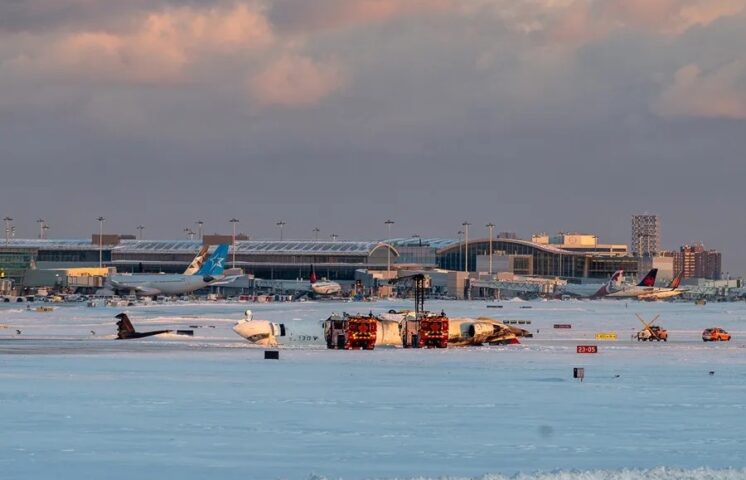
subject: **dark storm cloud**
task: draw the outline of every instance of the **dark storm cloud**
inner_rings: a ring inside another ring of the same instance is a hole
[[[16,217],[20,232],[33,236],[36,217],[45,216],[58,236],[86,235],[96,227],[95,216],[106,215],[110,229],[131,232],[142,222],[149,237],[175,237],[200,217],[209,231],[227,231],[229,217],[241,218],[241,229],[257,236],[273,236],[275,221],[287,220],[287,236],[311,238],[314,226],[346,238],[384,237],[386,217],[395,218],[394,233],[454,236],[464,219],[473,222],[476,236],[487,221],[528,236],[535,231],[590,230],[607,242],[629,242],[629,215],[644,210],[662,216],[665,246],[700,240],[724,251],[728,269],[746,272],[746,255],[739,243],[746,232],[740,218],[746,149],[745,20],[737,1],[595,2],[593,10],[583,9],[584,2],[431,1],[207,2],[37,1],[0,5],[0,139],[3,173],[0,177],[1,212]]]

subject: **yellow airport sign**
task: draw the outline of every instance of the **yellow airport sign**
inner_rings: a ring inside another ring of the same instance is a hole
[[[617,340],[617,333],[615,332],[600,332],[595,334],[595,339],[598,340]]]

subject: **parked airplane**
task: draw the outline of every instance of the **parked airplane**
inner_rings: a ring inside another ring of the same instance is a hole
[[[610,298],[622,298],[633,299],[638,298],[642,295],[656,291],[655,283],[658,270],[657,268],[653,268],[648,273],[637,285],[624,287],[620,290],[609,294],[605,297]]]
[[[125,291],[141,296],[174,295],[186,294],[205,287],[223,278],[224,266],[228,252],[228,244],[220,244],[209,258],[200,267],[194,274],[150,274],[114,275],[109,278],[109,283],[114,290]],[[191,269],[192,265],[187,270]]]
[[[340,293],[342,289],[341,285],[339,283],[323,279],[319,281],[316,275],[313,265],[311,265],[310,283],[311,289],[313,293],[318,295],[325,296],[335,295]]]
[[[602,298],[622,288],[623,274],[623,270],[617,270],[605,284],[567,284],[557,292],[557,296],[561,297],[568,296],[576,298],[582,298],[597,299]]]
[[[684,289],[679,288],[683,271],[675,277],[667,287],[663,288],[654,288],[651,292],[646,292],[638,296],[638,299],[652,301],[675,297],[685,293]]]

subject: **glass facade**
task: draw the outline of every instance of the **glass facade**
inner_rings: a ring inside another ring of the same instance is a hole
[[[500,251],[508,255],[528,255],[533,257],[533,275],[550,277],[579,278],[583,277],[598,278],[608,278],[615,270],[623,269],[631,275],[636,274],[638,269],[636,259],[632,257],[608,256],[566,251],[559,249],[536,244],[523,240],[497,238],[492,241],[492,253]],[[489,240],[477,240],[468,244],[468,253],[464,251],[464,242],[446,248],[438,252],[438,267],[449,270],[464,270],[464,257],[468,263],[468,270],[472,272],[476,271],[476,255],[489,255]],[[527,270],[527,265],[516,264],[517,267]]]
[[[32,260],[32,254],[27,252],[17,252],[7,251],[5,252],[0,252],[0,278],[4,278],[14,280],[17,284],[22,279],[25,271],[30,267]]]

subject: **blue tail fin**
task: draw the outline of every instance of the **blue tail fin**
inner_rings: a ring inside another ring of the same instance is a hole
[[[213,253],[201,267],[198,271],[196,275],[209,275],[213,276],[222,274],[224,270],[224,265],[228,255],[228,251],[229,247],[228,244],[220,244]]]

